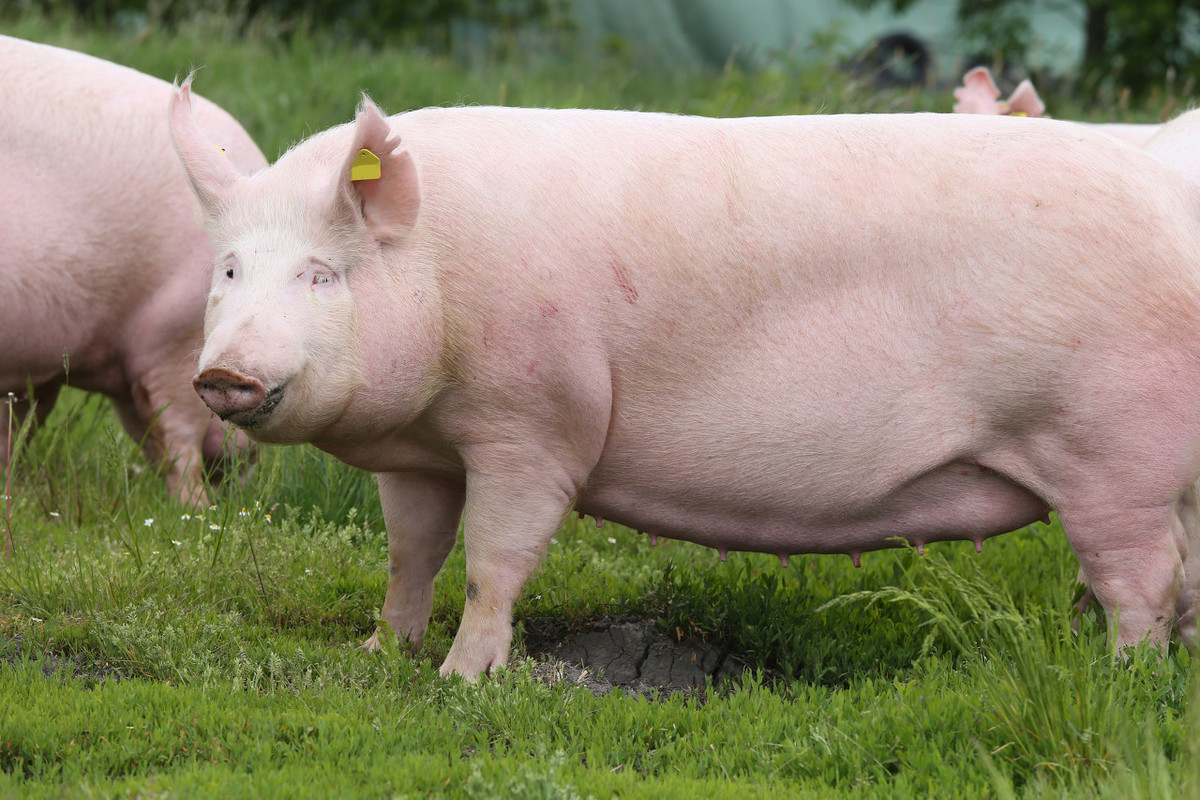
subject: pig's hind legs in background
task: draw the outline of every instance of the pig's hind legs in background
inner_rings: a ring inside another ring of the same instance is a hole
[[[1177,548],[1184,561],[1184,585],[1176,603],[1177,624],[1176,628],[1181,641],[1187,646],[1193,649],[1198,645],[1195,602],[1200,596],[1200,494],[1197,490],[1197,484],[1192,484],[1176,504],[1176,510],[1173,522],[1173,533]]]
[[[432,609],[434,579],[455,543],[464,500],[462,486],[413,473],[378,473],[377,480],[388,534],[389,574],[388,585],[381,615],[392,631],[414,651],[422,645]],[[379,651],[382,630],[378,629],[362,646],[365,651]]]
[[[231,463],[242,455],[252,459],[255,449],[246,434],[223,424],[202,404],[194,403],[195,391],[191,381],[196,355],[192,348],[193,339],[183,338],[177,346],[144,364],[138,364],[129,369],[132,398],[124,399],[113,398],[113,405],[127,433],[140,444],[146,457],[153,463],[162,465],[168,492],[182,503],[195,508],[204,508],[210,501],[205,479],[206,471],[216,482],[230,471]]]

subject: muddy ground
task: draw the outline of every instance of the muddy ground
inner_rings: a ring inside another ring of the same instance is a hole
[[[632,617],[605,617],[586,624],[582,629],[570,631],[558,620],[525,620],[525,647],[527,654],[537,662],[534,673],[540,680],[584,687],[596,695],[604,695],[616,688],[646,697],[702,690],[709,678],[715,686],[730,678],[740,676],[748,665],[735,654],[725,652],[710,642],[688,637],[670,636],[662,631],[655,620]]]

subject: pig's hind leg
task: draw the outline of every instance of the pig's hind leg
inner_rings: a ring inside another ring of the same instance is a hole
[[[455,542],[463,504],[463,487],[426,476],[409,473],[379,473],[377,478],[388,535],[389,579],[381,616],[394,633],[414,650],[421,647],[432,609],[434,579]],[[367,652],[381,649],[382,629],[378,629],[362,646]]]
[[[1118,648],[1135,644],[1148,636],[1165,648],[1175,620],[1176,603],[1184,587],[1184,567],[1176,536],[1176,509],[1170,503],[1146,507],[1104,508],[1099,503],[1058,509],[1065,532],[1087,578],[1090,589],[1108,615],[1110,636],[1115,635]]]
[[[1176,504],[1176,512],[1173,524],[1177,547],[1184,561],[1184,585],[1176,604],[1177,621],[1177,631],[1182,642],[1191,649],[1197,646],[1196,602],[1200,599],[1200,495],[1197,484],[1191,484]]]

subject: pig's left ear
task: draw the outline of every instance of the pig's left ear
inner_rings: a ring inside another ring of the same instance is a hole
[[[394,241],[404,238],[415,224],[420,202],[419,180],[413,159],[406,149],[401,149],[399,137],[394,135],[386,118],[378,107],[364,95],[357,114],[351,147],[343,162],[335,182],[335,214],[344,217],[348,216],[366,227],[375,238],[382,241]]]
[[[1040,117],[1045,111],[1045,105],[1038,95],[1030,80],[1025,79],[1018,85],[1009,99],[1010,113],[1032,117]]]

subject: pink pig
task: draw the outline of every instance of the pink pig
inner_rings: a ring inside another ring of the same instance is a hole
[[[225,426],[215,420],[190,386],[202,338],[202,323],[212,252],[179,161],[172,149],[164,111],[173,86],[144,74],[79,53],[0,36],[0,62],[5,78],[0,94],[5,120],[0,129],[0,195],[6,202],[0,218],[0,273],[7,288],[0,300],[0,467],[8,460],[9,392],[17,425],[33,406],[41,419],[49,413],[62,384],[109,395],[125,427],[152,460],[164,464],[169,491],[184,502],[204,504],[203,461],[218,465],[224,453]],[[231,167],[247,173],[267,166],[264,157],[240,126],[227,114],[208,101],[197,100],[197,121],[222,148]],[[247,446],[240,434],[230,446]]]
[[[209,219],[216,257],[196,389],[213,410],[263,442],[308,442],[378,477],[389,537],[390,578],[382,615],[392,630],[419,647],[430,616],[433,581],[464,522],[467,597],[460,628],[441,670],[473,677],[507,661],[514,603],[564,517],[573,510],[722,550],[851,554],[909,541],[982,540],[1036,521],[1054,508],[1103,608],[1119,617],[1115,642],[1167,641],[1183,586],[1192,515],[1185,496],[1200,471],[1200,189],[1145,153],[1067,122],[965,115],[888,115],[705,119],[651,113],[493,108],[432,108],[386,118],[366,99],[355,122],[317,134],[250,179],[214,151],[193,121],[186,84],[172,103],[171,126],[179,153]],[[379,178],[351,173],[364,148],[381,160]]]
[[[1041,117],[1045,111],[1045,106],[1029,79],[1021,81],[1007,101],[999,100],[1000,94],[987,67],[977,67],[964,74],[962,87],[954,89],[955,104],[953,108],[954,113],[960,113]],[[1094,128],[1106,134],[1141,147],[1161,129],[1163,125],[1153,124],[1098,123],[1078,123]]]

